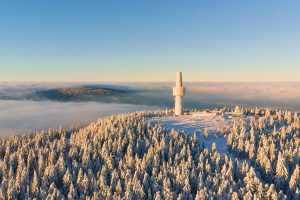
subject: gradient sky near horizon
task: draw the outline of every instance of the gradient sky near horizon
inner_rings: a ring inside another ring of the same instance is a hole
[[[32,0],[1,1],[0,8],[0,81],[27,81],[32,82],[47,81],[87,81],[109,82],[130,81],[174,81],[175,70],[182,70],[185,81],[300,81],[300,1],[294,0],[253,1],[227,0],[184,1],[180,0],[152,1],[129,0],[125,1],[102,1],[54,0],[50,1]]]

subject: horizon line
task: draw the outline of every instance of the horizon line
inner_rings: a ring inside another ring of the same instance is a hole
[[[78,81],[0,81],[1,85],[3,83],[23,83],[27,84],[32,83],[72,83],[81,84],[100,83],[121,83],[119,84],[126,83],[174,83],[175,81],[176,80],[172,81],[84,81],[86,82]],[[300,79],[299,81],[185,81],[183,80],[184,83],[300,83]]]

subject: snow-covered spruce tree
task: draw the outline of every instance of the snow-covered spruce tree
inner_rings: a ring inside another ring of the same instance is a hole
[[[297,166],[299,166],[300,145],[299,126],[299,114],[285,111],[266,109],[259,109],[257,108],[249,112],[245,111],[248,124],[245,127],[242,123],[238,125],[234,124],[231,129],[227,137],[227,145],[229,152],[242,158],[246,157],[259,173],[260,178],[265,182],[269,184],[271,188],[269,188],[267,192],[275,189],[279,197],[281,196],[293,199],[299,190],[294,186],[296,182],[292,178],[293,173],[297,174]],[[246,128],[246,134],[244,130]]]
[[[296,131],[295,118],[293,114],[290,124],[284,120],[284,111],[280,114],[271,109],[269,115],[262,109],[244,109],[240,111],[253,117],[253,125],[235,125],[231,132],[232,144],[228,145],[232,152],[237,151],[245,157],[250,156],[253,163],[236,159],[229,155],[218,153],[214,143],[211,151],[203,147],[202,142],[195,136],[191,136],[185,133],[165,129],[160,125],[151,122],[150,118],[154,116],[162,116],[164,111],[139,112],[127,114],[122,114],[99,120],[83,128],[71,131],[51,129],[27,136],[14,136],[0,139],[0,199],[148,199],[252,199],[264,197],[284,199],[288,189],[293,197],[297,197],[299,190],[297,166],[299,159],[299,135]],[[286,126],[284,137],[280,134],[269,134],[269,129],[273,131],[273,125],[269,124],[270,117],[274,118],[274,124],[281,128],[279,117]],[[282,193],[274,184],[276,176],[283,177],[287,184]],[[280,151],[289,176],[276,165]],[[270,181],[262,182],[258,172],[266,171],[270,177]],[[264,117],[264,123],[259,124],[258,117]],[[245,147],[239,147],[239,143],[243,143]],[[259,155],[261,150],[265,155]],[[287,119],[291,116],[287,114]]]

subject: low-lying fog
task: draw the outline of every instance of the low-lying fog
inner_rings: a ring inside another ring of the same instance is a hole
[[[85,84],[99,87],[115,89],[127,92],[113,95],[93,97],[89,97],[87,101],[83,101],[79,98],[64,100],[53,98],[49,99],[35,95],[40,91],[46,91],[49,89],[67,87],[82,87],[77,84],[62,84],[58,83],[54,84],[40,84],[0,83],[0,136],[7,135],[18,132],[23,133],[29,130],[35,130],[58,126],[69,127],[71,123],[74,126],[80,126],[99,117],[119,113],[140,110],[173,107],[172,87],[174,83],[142,83],[112,84]],[[300,82],[280,83],[193,83],[189,82],[183,84],[186,88],[186,94],[183,102],[185,108],[211,108],[228,106],[233,108],[235,105],[248,106],[259,106],[286,109],[300,111]]]
[[[138,105],[120,104],[111,104],[95,102],[62,102],[40,101],[30,101],[0,100],[0,136],[5,136],[18,133],[26,133],[42,129],[57,127],[61,126],[65,128],[75,127],[79,127],[97,119],[97,118],[119,113],[153,109],[154,107]]]

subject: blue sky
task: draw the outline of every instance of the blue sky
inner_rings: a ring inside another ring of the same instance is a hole
[[[93,81],[104,82],[127,81],[173,81],[176,70],[182,70],[185,81],[300,81],[300,1],[265,0],[249,1],[234,0],[180,1],[173,0],[159,1],[123,1],[119,0],[111,1],[97,1],[57,0],[47,1],[18,0],[14,1],[0,1],[0,81]]]

